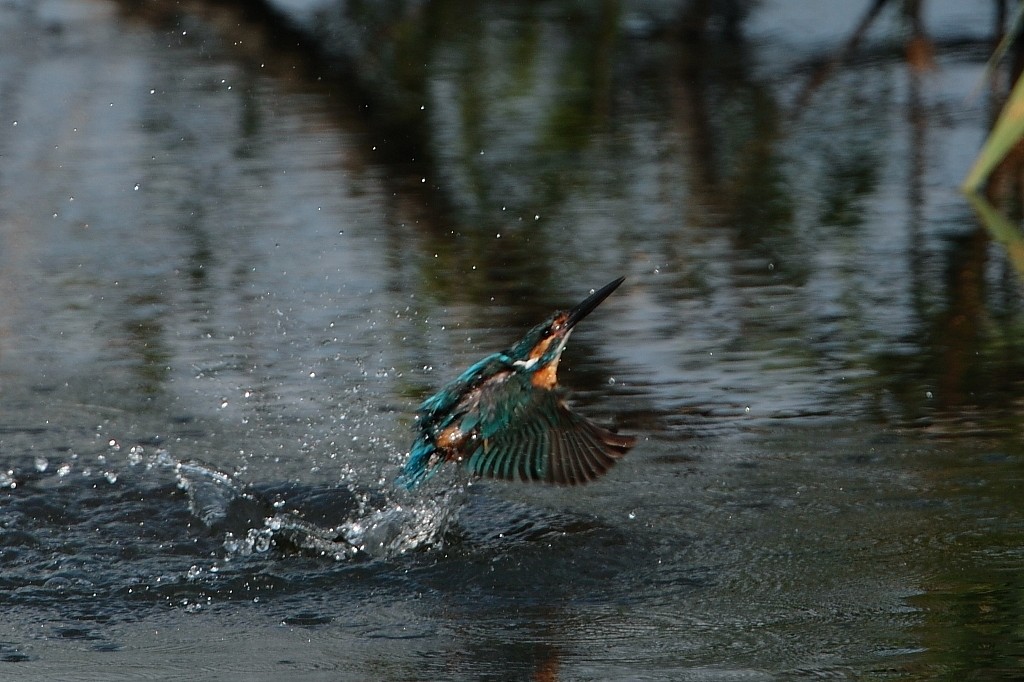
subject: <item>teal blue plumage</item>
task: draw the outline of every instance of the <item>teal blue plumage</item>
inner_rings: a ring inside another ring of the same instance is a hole
[[[557,312],[533,329],[519,342],[506,351],[486,356],[421,403],[417,410],[416,435],[399,484],[411,489],[432,476],[444,461],[457,460],[473,475],[504,480],[538,481],[571,485],[586,483],[603,474],[634,445],[635,439],[603,428],[569,409],[555,380],[558,361],[572,327],[622,282],[621,278],[600,289],[571,311]]]

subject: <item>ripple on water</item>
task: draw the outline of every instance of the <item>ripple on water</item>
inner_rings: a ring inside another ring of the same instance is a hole
[[[29,458],[11,470],[12,486],[8,503],[0,513],[1,555],[5,562],[3,604],[77,604],[84,609],[116,609],[157,601],[195,612],[217,602],[258,599],[264,595],[305,589],[309,581],[337,579],[323,561],[354,568],[367,561],[391,561],[433,549],[469,547],[488,549],[549,541],[593,529],[589,519],[551,513],[471,495],[460,485],[412,493],[357,488],[350,483],[332,487],[293,483],[250,486],[230,474],[194,461],[178,461],[165,449],[146,453],[131,447],[118,458],[108,454],[103,471],[79,459],[73,462],[74,474],[61,473],[62,463],[49,461],[44,468]],[[460,524],[460,512],[470,503],[471,524]]]

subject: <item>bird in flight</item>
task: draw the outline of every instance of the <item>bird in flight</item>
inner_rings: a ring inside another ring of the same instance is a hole
[[[415,426],[416,436],[398,483],[411,490],[432,476],[445,461],[457,461],[473,475],[511,481],[537,481],[567,485],[586,484],[607,472],[635,443],[635,437],[620,435],[598,425],[568,408],[556,379],[559,360],[572,330],[623,282],[622,276],[599,289],[569,311],[557,311],[532,329],[517,343],[507,350],[487,355],[418,406]]]

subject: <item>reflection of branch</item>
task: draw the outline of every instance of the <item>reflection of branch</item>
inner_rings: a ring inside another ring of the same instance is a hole
[[[831,74],[859,44],[868,29],[889,0],[874,0],[871,6],[842,47],[832,58],[813,72],[794,102],[794,113],[802,111],[813,94],[828,78]]]
[[[994,239],[1004,246],[1011,262],[1020,277],[1024,281],[1024,234],[1004,215],[997,210],[983,197],[974,193],[967,193],[967,197],[982,223]]]

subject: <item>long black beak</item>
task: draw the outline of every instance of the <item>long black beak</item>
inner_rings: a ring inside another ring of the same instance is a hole
[[[571,310],[569,312],[564,328],[568,331],[575,325],[590,313],[624,281],[625,277],[621,277],[604,286],[589,296]]]

